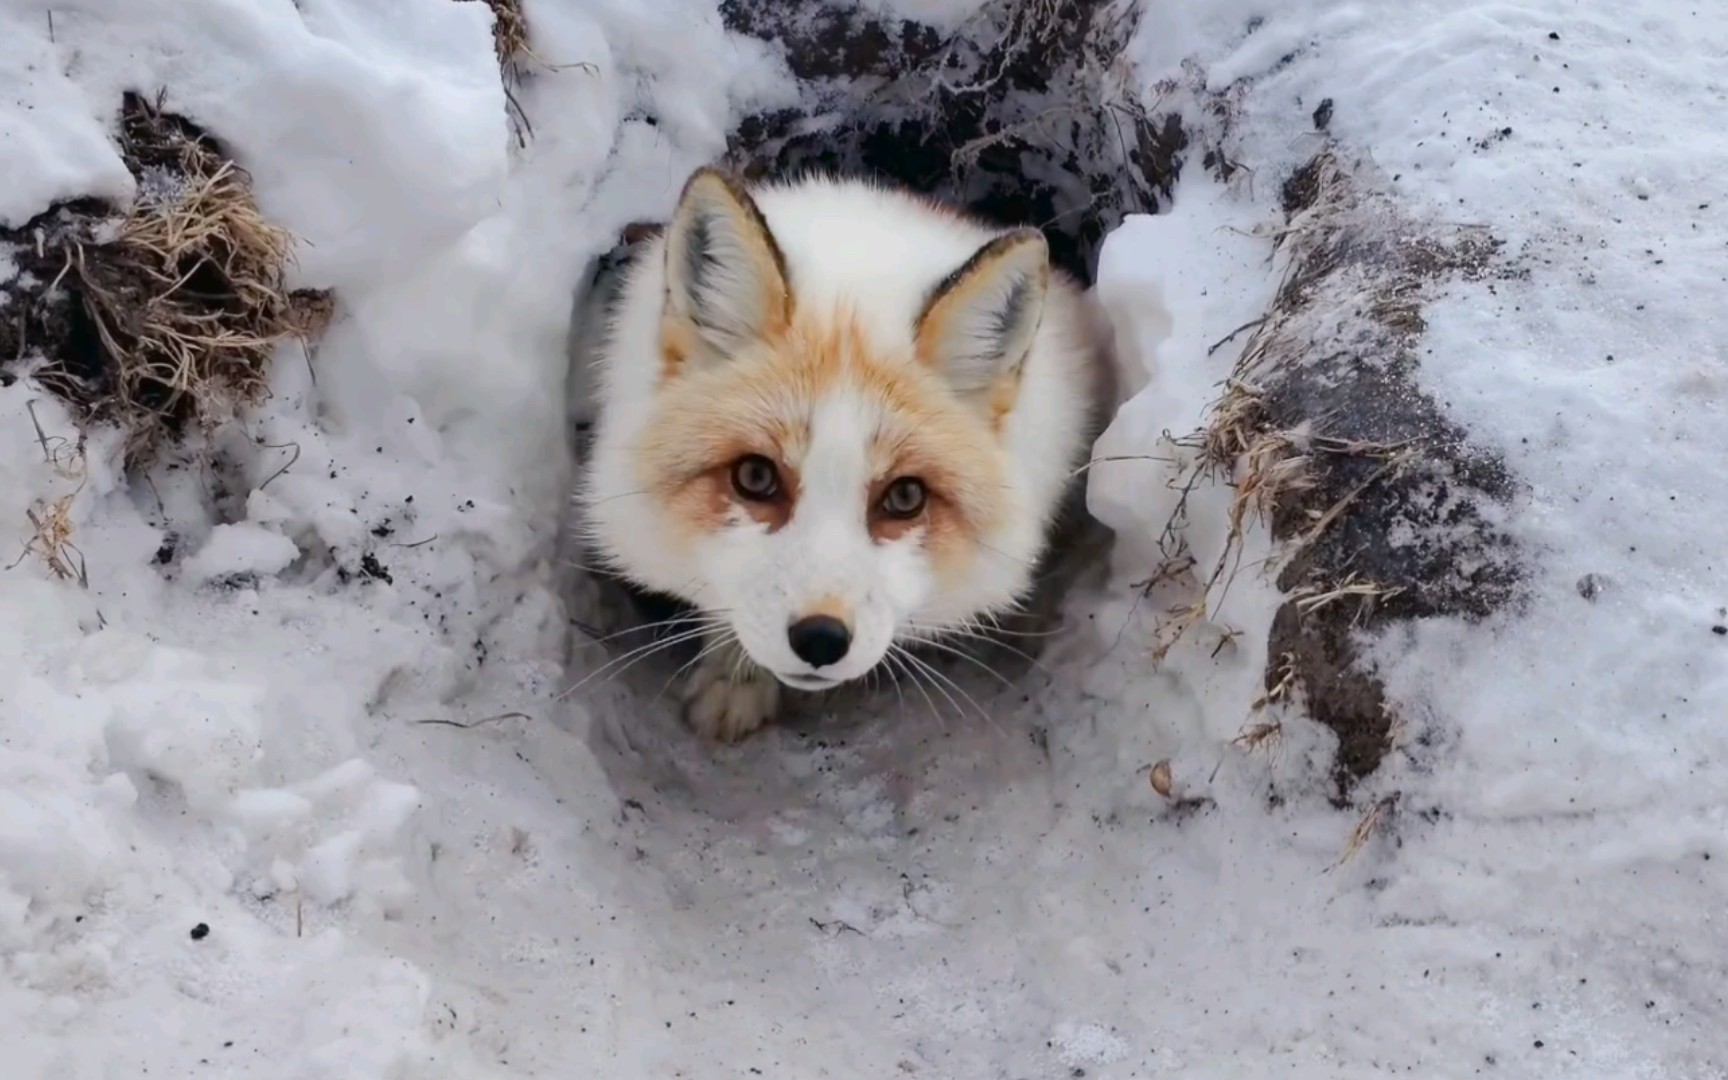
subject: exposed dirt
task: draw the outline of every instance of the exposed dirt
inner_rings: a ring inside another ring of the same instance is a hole
[[[1389,749],[1395,721],[1378,678],[1358,661],[1357,635],[1395,621],[1441,615],[1482,618],[1518,597],[1518,552],[1490,509],[1514,499],[1518,488],[1500,460],[1476,446],[1416,382],[1422,305],[1448,280],[1517,277],[1496,239],[1481,232],[1437,233],[1400,219],[1389,201],[1364,188],[1355,171],[1326,151],[1292,176],[1282,190],[1288,230],[1279,243],[1291,257],[1288,275],[1237,374],[1255,389],[1254,427],[1263,433],[1307,429],[1325,438],[1308,443],[1302,479],[1279,497],[1271,520],[1275,536],[1298,547],[1277,582],[1293,599],[1279,610],[1270,634],[1267,689],[1294,669],[1313,718],[1333,729],[1340,741],[1336,771],[1340,797],[1378,766]],[[1351,584],[1372,590],[1302,610],[1297,598],[1323,596]]]
[[[277,341],[315,333],[328,311],[328,296],[288,293],[283,280],[293,239],[261,218],[251,197],[248,178],[211,136],[138,95],[127,94],[118,115],[118,146],[139,187],[133,206],[122,208],[88,198],[55,205],[17,230],[0,230],[0,244],[19,271],[0,286],[0,370],[10,379],[27,373],[90,419],[116,422],[127,430],[133,460],[146,455],[194,421],[218,422],[265,392],[267,370]]]
[[[782,51],[813,107],[765,112],[744,119],[729,141],[729,161],[745,175],[782,174],[811,166],[882,176],[961,205],[992,221],[1043,227],[1057,263],[1089,284],[1102,238],[1126,213],[1155,211],[1170,196],[1189,140],[1177,113],[1153,117],[1106,79],[1139,18],[1134,5],[1096,0],[999,0],[950,36],[910,20],[879,19],[825,0],[727,0],[721,11],[730,29],[769,41]]]
[[[782,44],[790,72],[802,80],[873,77],[892,80],[929,62],[943,46],[942,37],[931,27],[908,19],[878,19],[861,10],[817,4],[802,6],[777,0],[723,0],[719,10],[729,30]]]

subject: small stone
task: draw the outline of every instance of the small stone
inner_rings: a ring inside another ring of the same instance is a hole
[[[1166,798],[1173,798],[1173,787],[1171,763],[1167,758],[1156,763],[1151,769],[1150,782],[1153,789],[1160,795]]]
[[[195,941],[200,941],[206,938],[210,932],[209,926],[205,923],[201,922],[193,927],[190,932],[190,937]]]

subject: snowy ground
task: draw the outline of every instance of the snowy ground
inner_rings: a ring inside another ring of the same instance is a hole
[[[1728,1076],[1728,631],[1728,565],[1719,542],[1728,505],[1728,326],[1716,297],[1728,278],[1728,11],[1680,0],[1604,5],[1468,0],[1412,5],[1156,1],[1135,49],[1145,87],[1192,59],[1214,87],[1250,78],[1234,138],[1251,171],[1224,187],[1191,167],[1166,217],[1132,219],[1106,243],[1100,288],[1146,381],[1099,450],[1152,455],[1160,430],[1191,430],[1233,357],[1206,347],[1262,310],[1278,274],[1255,230],[1276,221],[1277,181],[1317,148],[1310,114],[1332,97],[1332,132],[1422,221],[1488,225],[1520,254],[1528,280],[1455,286],[1427,312],[1425,385],[1524,485],[1507,525],[1530,553],[1528,604],[1477,628],[1440,621],[1374,643],[1396,703],[1438,737],[1395,756],[1360,796],[1402,791],[1397,820],[1334,870],[1362,814],[1327,803],[1327,738],[1294,716],[1275,754],[1229,750],[1257,691],[1271,590],[1245,582],[1227,615],[1248,630],[1241,650],[1178,649],[1161,672],[1146,660],[1152,613],[1131,600],[1169,501],[1157,462],[1116,462],[1093,473],[1093,507],[1124,533],[1109,589],[1073,600],[1070,631],[1020,687],[954,672],[992,719],[917,697],[715,752],[680,735],[667,700],[598,681],[556,701],[600,656],[567,647],[559,532],[571,467],[562,412],[566,321],[578,274],[626,221],[663,215],[688,169],[718,152],[731,119],[787,92],[758,45],[725,36],[704,0],[539,0],[528,5],[538,54],[561,66],[521,91],[535,138],[513,144],[483,4],[426,0],[0,0],[0,225],[17,225],[60,197],[126,194],[105,123],[123,88],[166,86],[169,103],[223,136],[253,173],[263,210],[307,239],[299,277],[337,290],[342,308],[314,360],[285,348],[273,398],[230,439],[244,502],[224,503],[207,468],[116,476],[110,437],[92,438],[79,480],[65,414],[28,380],[0,390],[0,532],[21,552],[28,508],[68,495],[90,586],[58,582],[33,555],[0,576],[0,920],[0,1039],[15,1077],[995,1077]],[[1180,816],[1147,783],[1146,765],[1167,757],[1182,793],[1211,797],[1212,809]]]

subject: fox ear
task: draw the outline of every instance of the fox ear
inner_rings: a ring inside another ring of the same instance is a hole
[[[782,254],[754,200],[737,180],[717,168],[705,167],[694,173],[685,186],[667,233],[665,260],[668,361],[721,359],[785,325],[790,315],[791,300]]]
[[[968,396],[979,394],[1018,374],[1041,321],[1049,279],[1048,245],[1037,229],[1020,228],[991,240],[933,290],[918,318],[915,343],[918,358],[943,375],[958,393]]]

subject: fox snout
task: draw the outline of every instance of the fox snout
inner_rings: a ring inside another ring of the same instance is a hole
[[[821,670],[840,664],[852,650],[856,631],[853,607],[840,596],[831,594],[801,606],[794,606],[787,628],[787,642],[793,655],[813,669],[825,675],[833,674]]]
[[[856,605],[832,594],[815,601],[794,599],[800,590],[783,586],[755,592],[756,602],[742,605],[735,626],[741,644],[759,665],[787,684],[803,690],[824,687],[857,679],[874,667],[896,632],[897,617],[889,606],[862,596]],[[766,596],[776,593],[790,601],[784,607],[765,601]]]

